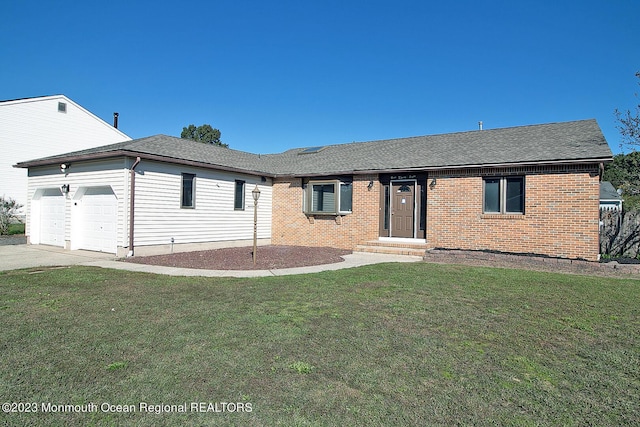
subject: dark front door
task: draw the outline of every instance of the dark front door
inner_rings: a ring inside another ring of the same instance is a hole
[[[415,218],[414,219],[415,209],[415,181],[399,181],[392,182],[391,207],[392,224],[391,225],[391,236],[396,237],[413,238],[414,234]]]

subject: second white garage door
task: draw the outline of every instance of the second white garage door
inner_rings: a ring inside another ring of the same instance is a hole
[[[117,249],[117,199],[111,187],[107,186],[101,186],[99,187],[88,187],[81,190],[85,193],[80,196],[78,203],[78,208],[77,223],[73,224],[72,227],[78,227],[77,234],[79,241],[76,248],[111,253],[116,253]]]

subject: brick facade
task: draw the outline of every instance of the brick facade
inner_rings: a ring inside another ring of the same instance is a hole
[[[597,260],[599,252],[599,179],[598,166],[590,169],[557,171],[533,170],[522,170],[525,180],[525,215],[483,214],[482,175],[438,175],[436,187],[428,190],[427,201],[427,241],[431,246],[452,249],[487,250],[514,253],[530,253],[562,258]],[[518,174],[517,169],[508,172]],[[497,171],[485,171],[487,175]]]
[[[273,185],[273,203],[272,244],[277,245],[325,246],[348,249],[354,249],[357,244],[378,238],[379,194],[378,175],[355,175],[353,179],[352,214],[336,216],[328,215],[307,216],[303,211],[303,191],[301,178],[275,179]],[[373,180],[373,186],[369,190],[368,183]]]
[[[486,250],[513,253],[528,253],[573,259],[597,260],[599,251],[599,171],[597,165],[583,166],[536,167],[504,169],[470,169],[454,172],[437,171],[429,173],[428,184],[436,177],[436,185],[427,188],[427,244],[432,247],[472,250]],[[359,244],[379,238],[380,198],[380,186],[378,174],[353,176],[353,214],[337,216],[308,216],[303,211],[302,178],[282,178],[273,180],[273,210],[272,243],[277,245],[329,246],[338,248],[353,249]],[[500,176],[505,174],[525,176],[525,215],[483,214],[483,176]],[[367,186],[371,180],[374,184],[370,190]]]

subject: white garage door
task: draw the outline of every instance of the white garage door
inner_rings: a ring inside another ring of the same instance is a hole
[[[64,246],[65,222],[65,199],[59,189],[47,189],[42,192],[39,200],[40,204],[40,244],[60,246]]]
[[[84,249],[112,253],[116,253],[117,247],[117,199],[110,186],[104,187],[91,187],[84,189],[84,193],[80,200],[81,208],[78,223],[72,226],[80,228],[80,249]]]

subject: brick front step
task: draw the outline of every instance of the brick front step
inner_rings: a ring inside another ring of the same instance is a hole
[[[379,241],[369,241],[356,246],[354,252],[379,253],[385,254],[417,256],[424,257],[426,252],[431,247],[425,243],[417,243],[409,242],[405,243],[401,242],[395,242]]]

